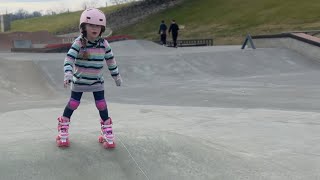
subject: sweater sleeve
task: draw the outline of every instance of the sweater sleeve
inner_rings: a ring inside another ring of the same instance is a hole
[[[64,65],[64,72],[71,71],[73,74],[73,68],[75,60],[79,53],[81,45],[81,43],[79,39],[76,39],[73,43],[67,54],[66,58],[65,56]]]
[[[105,51],[105,58],[108,69],[110,71],[111,75],[115,80],[119,78],[120,74],[119,73],[118,67],[115,60],[112,50],[108,42],[107,41],[107,40],[104,41]]]

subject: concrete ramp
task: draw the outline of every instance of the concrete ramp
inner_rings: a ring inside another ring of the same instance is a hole
[[[99,115],[94,103],[92,94],[85,94],[78,109],[73,114],[70,129],[71,146],[67,149],[61,149],[55,146],[57,118],[62,112],[69,98],[70,90],[63,88],[63,59],[65,54],[50,54],[0,53],[0,98],[4,100],[0,107],[0,179],[8,180],[19,179],[47,179],[52,180],[69,179],[73,180],[100,179],[140,180],[145,179],[161,180],[166,179],[178,180],[245,179],[281,180],[288,179],[317,179],[320,175],[319,140],[320,96],[319,74],[320,65],[317,61],[287,49],[277,49],[271,48],[252,50],[240,50],[240,46],[224,46],[185,48],[168,48],[146,41],[131,40],[111,43],[124,81],[122,87],[116,87],[108,72],[105,85],[110,116],[114,119],[117,148],[113,150],[106,150],[98,143],[99,127]]]

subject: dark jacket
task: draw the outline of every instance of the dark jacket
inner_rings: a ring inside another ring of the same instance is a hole
[[[167,26],[163,23],[160,25],[159,32],[157,33],[162,34],[166,34],[167,28]]]
[[[169,31],[169,33],[172,32],[172,34],[178,34],[179,28],[179,27],[176,23],[172,23],[170,26]]]

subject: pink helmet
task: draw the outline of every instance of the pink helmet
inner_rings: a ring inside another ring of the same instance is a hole
[[[103,26],[105,29],[106,25],[106,19],[105,15],[101,10],[93,8],[88,8],[90,9],[87,9],[82,13],[80,18],[80,22],[79,26],[81,26],[81,24],[86,23],[90,24],[99,25]]]

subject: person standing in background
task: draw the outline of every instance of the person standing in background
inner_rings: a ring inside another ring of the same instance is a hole
[[[174,45],[175,48],[177,48],[177,41],[179,28],[178,24],[176,24],[175,20],[172,20],[172,22],[169,28],[169,36],[171,31],[172,33],[172,38]]]
[[[160,34],[160,41],[162,45],[166,45],[166,38],[167,34],[166,36],[167,31],[167,27],[164,20],[162,20],[160,26],[158,34]]]

